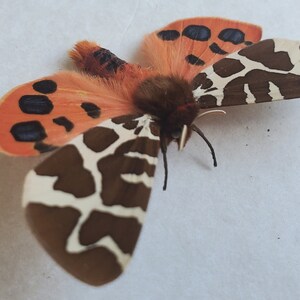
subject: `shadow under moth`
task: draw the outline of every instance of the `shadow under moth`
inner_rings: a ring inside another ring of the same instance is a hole
[[[8,155],[29,156],[60,148],[26,176],[24,187],[23,202],[27,220],[33,232],[46,251],[66,270],[77,278],[91,285],[101,285],[113,280],[121,274],[131,258],[144,220],[159,150],[162,151],[165,170],[164,190],[167,183],[167,146],[174,140],[181,150],[194,132],[201,136],[210,148],[215,167],[217,163],[212,146],[202,132],[194,123],[195,119],[208,112],[201,113],[202,109],[273,101],[300,97],[300,55],[299,42],[282,39],[270,39],[261,41],[261,28],[252,24],[219,18],[200,17],[176,21],[146,36],[141,48],[147,67],[128,63],[94,42],[84,41],[77,43],[69,55],[81,72],[64,71],[18,86],[4,96],[0,105],[0,150]]]

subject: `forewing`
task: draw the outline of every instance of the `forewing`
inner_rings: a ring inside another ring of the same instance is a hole
[[[12,90],[3,97],[0,106],[0,118],[1,122],[0,131],[0,152],[4,152],[11,155],[34,155],[51,150],[58,146],[62,145],[79,134],[107,119],[123,114],[135,113],[130,96],[125,93],[122,94],[123,86],[116,81],[108,81],[73,72],[61,72],[54,75],[45,77],[19,86]]]
[[[232,54],[221,60],[197,75],[193,81],[193,93],[202,108],[210,108],[220,106],[226,106],[266,102],[278,100],[296,98],[300,97],[300,42],[281,39],[268,39],[260,42],[256,44]]]
[[[142,46],[143,51],[148,63],[161,73],[167,75],[173,75],[182,77],[189,81],[191,81],[197,73],[225,56],[260,40],[261,36],[261,28],[255,25],[243,22],[211,17],[203,18],[195,18],[180,20],[172,23],[163,28],[152,33],[146,37]]]
[[[64,268],[74,276],[90,285],[101,285],[114,279],[121,274],[131,257],[142,226],[149,197],[159,149],[159,128],[147,114],[142,116],[124,116],[109,120],[79,136],[58,151],[33,170],[29,172],[25,180],[23,200],[29,225],[39,241],[52,257]]]

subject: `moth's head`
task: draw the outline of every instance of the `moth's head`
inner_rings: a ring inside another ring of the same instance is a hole
[[[156,117],[160,124],[162,134],[167,139],[168,143],[175,139],[179,144],[181,134],[185,127],[186,141],[191,133],[190,127],[197,116],[199,112],[199,107],[193,96],[191,85],[185,80],[178,77],[158,75],[147,79],[140,83],[135,92],[133,97],[134,103],[143,113],[147,113]]]
[[[178,145],[179,150],[182,150],[186,143],[190,137],[192,132],[192,125],[194,121],[197,117],[199,110],[197,104],[191,102],[177,106],[175,110],[170,113],[163,121],[161,126],[161,130],[168,143],[174,140]]]

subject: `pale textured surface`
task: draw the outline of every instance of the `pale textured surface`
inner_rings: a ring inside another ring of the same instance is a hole
[[[259,299],[300,299],[300,187],[299,183],[300,167],[300,101],[290,101],[278,103],[228,108],[226,117],[206,117],[198,123],[214,145],[220,166],[214,170],[208,149],[198,137],[194,136],[183,153],[178,153],[173,145],[169,150],[170,179],[168,190],[163,193],[163,165],[160,159],[145,225],[133,259],[125,274],[111,284],[98,288],[89,287],[75,280],[58,267],[40,247],[30,233],[25,223],[20,202],[21,190],[24,176],[41,158],[10,158],[0,155],[0,193],[1,197],[0,224],[0,300],[42,300],[128,299],[132,300],[183,299]],[[299,0],[271,1],[215,1],[173,1],[137,1],[131,0],[121,1],[4,1],[0,2],[0,62],[1,68],[0,95],[21,83],[71,67],[65,52],[79,39],[89,39],[98,41],[121,57],[127,59],[134,57],[143,35],[179,18],[195,16],[222,16],[260,24],[264,29],[263,37],[281,37],[300,40]]]

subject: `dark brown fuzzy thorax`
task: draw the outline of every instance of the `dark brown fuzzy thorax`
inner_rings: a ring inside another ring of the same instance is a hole
[[[198,114],[199,110],[194,99],[191,88],[188,82],[179,78],[171,76],[156,76],[144,80],[137,88],[133,96],[133,100],[136,107],[144,113],[147,113],[158,118],[163,133],[167,136],[171,136],[172,132],[183,126],[184,124],[190,126]]]

